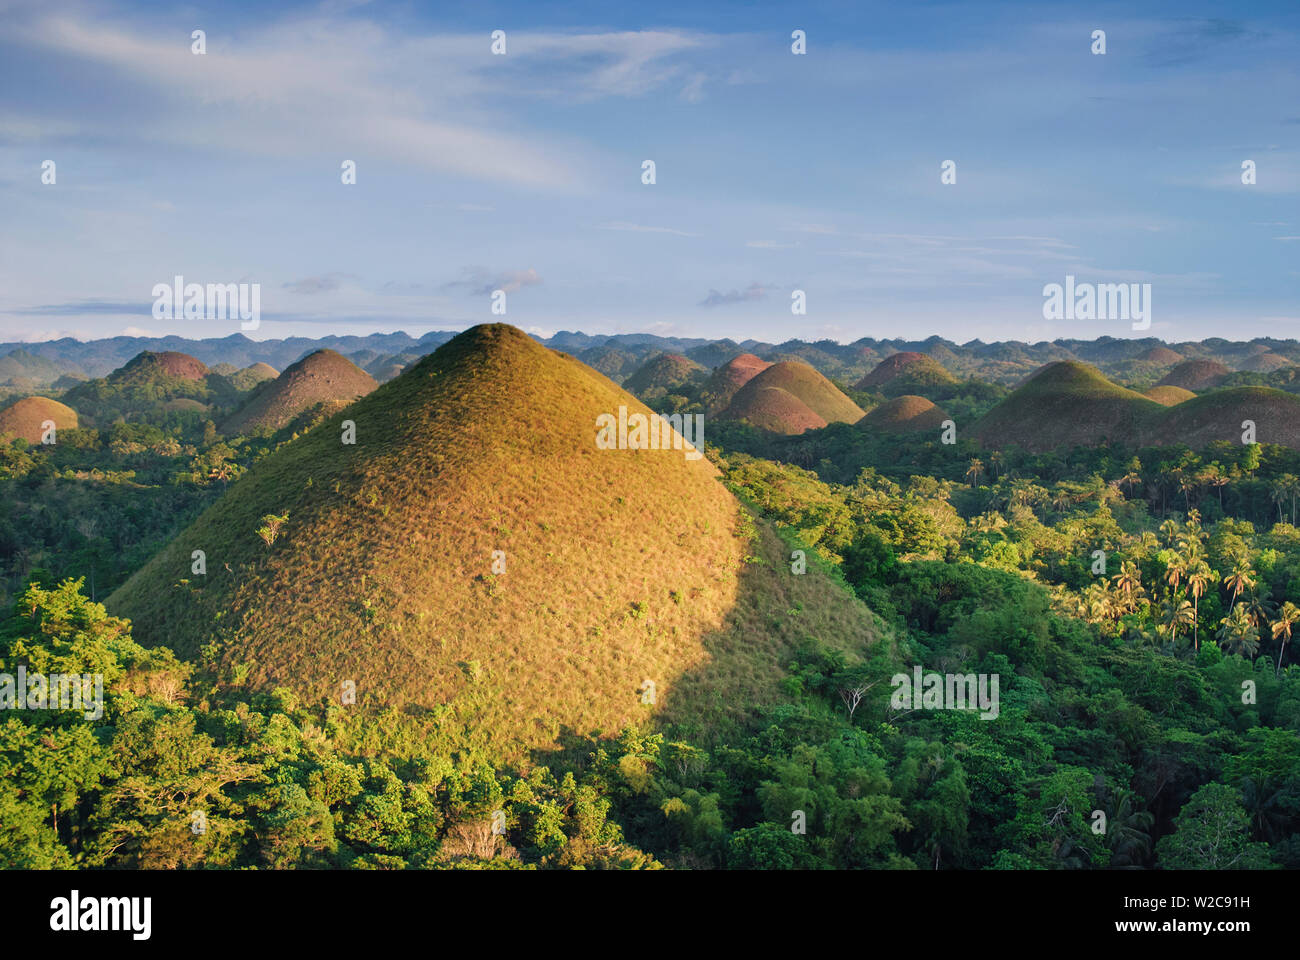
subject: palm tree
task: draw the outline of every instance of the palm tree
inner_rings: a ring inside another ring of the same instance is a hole
[[[1170,560],[1166,568],[1166,581],[1169,585],[1171,594],[1177,590],[1183,576],[1187,570],[1187,565],[1183,558],[1177,556]]]
[[[1194,619],[1194,647],[1199,651],[1199,638],[1198,634],[1199,618],[1199,599],[1215,575],[1204,560],[1199,560],[1188,569],[1186,578],[1189,591],[1193,597]]]
[[[1256,572],[1250,568],[1248,560],[1243,557],[1239,557],[1234,560],[1232,573],[1223,578],[1223,583],[1232,591],[1232,602],[1235,604],[1240,593],[1244,590],[1254,587]]]
[[[1217,636],[1221,646],[1226,653],[1236,653],[1253,658],[1257,654],[1259,646],[1258,629],[1250,620],[1243,606],[1239,604],[1233,606],[1229,615],[1220,621],[1220,629]]]
[[[990,454],[989,461],[990,466],[994,469],[995,475],[995,479],[999,478],[1001,474],[1001,468],[1004,462],[1004,454],[1000,451],[995,451]]]
[[[1140,572],[1133,561],[1126,560],[1121,563],[1120,573],[1112,577],[1114,583],[1122,598],[1122,603],[1126,609],[1132,609],[1135,605],[1135,598],[1143,595]]]
[[[983,472],[984,466],[982,461],[978,458],[973,458],[966,473],[966,477],[972,479],[972,486],[978,486],[978,481],[980,476]]]
[[[1167,546],[1172,546],[1178,531],[1178,526],[1176,522],[1170,518],[1161,523],[1158,529],[1160,534]]]
[[[1164,625],[1171,635],[1172,639],[1176,644],[1180,628],[1194,625],[1195,619],[1192,605],[1184,599],[1175,599],[1163,604],[1163,611]]]
[[[1278,511],[1278,523],[1283,522],[1284,518],[1282,510],[1282,504],[1290,497],[1290,492],[1287,485],[1281,477],[1270,485],[1270,499],[1276,504]]]
[[[1142,808],[1139,798],[1132,792],[1118,789],[1113,797],[1107,819],[1106,841],[1111,853],[1110,867],[1140,869],[1150,852],[1151,844],[1149,833],[1154,823],[1154,816]]]
[[[1253,624],[1258,627],[1268,622],[1274,608],[1272,601],[1266,596],[1261,596],[1257,590],[1252,590],[1249,599],[1243,602],[1248,616]]]
[[[1281,644],[1275,673],[1280,674],[1280,668],[1285,656],[1285,647],[1291,636],[1293,626],[1300,621],[1300,608],[1290,601],[1285,601],[1278,614],[1278,619],[1271,624],[1271,632],[1274,640],[1281,638]]]

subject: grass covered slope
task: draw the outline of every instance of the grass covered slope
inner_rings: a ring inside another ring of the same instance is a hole
[[[1239,387],[1217,390],[1191,398],[1170,408],[1143,433],[1143,441],[1151,445],[1186,444],[1194,449],[1202,449],[1212,441],[1242,442],[1243,421],[1254,421],[1257,442],[1278,444],[1300,450],[1300,398],[1294,394],[1266,387]]]
[[[817,416],[828,423],[835,422],[855,423],[864,416],[864,411],[825,377],[811,366],[799,361],[784,361],[772,365],[753,377],[735,394],[729,407],[721,416],[725,419],[747,419],[756,422],[750,414],[761,413],[764,406],[761,392],[773,388],[783,391],[799,401]],[[783,432],[803,432],[800,430],[788,430]]]
[[[1166,385],[1153,387],[1147,390],[1143,391],[1143,395],[1155,401],[1163,406],[1174,406],[1196,396],[1192,391],[1179,387]]]
[[[647,361],[623,382],[623,387],[642,399],[653,399],[676,392],[684,386],[703,382],[708,372],[700,365],[680,354],[662,353]]]
[[[858,423],[862,427],[888,433],[905,433],[939,429],[948,416],[945,411],[926,398],[913,395],[905,395],[885,402],[871,411]]]
[[[706,413],[716,414],[726,409],[738,391],[753,378],[771,366],[771,363],[749,353],[742,353],[732,358],[715,369],[711,375],[701,394],[706,404]]]
[[[1073,361],[1060,361],[1046,365],[976,422],[973,432],[986,447],[994,449],[1015,444],[1032,451],[1050,450],[1060,446],[1093,445],[1107,439],[1120,440],[1131,439],[1163,409],[1156,401],[1112,383],[1093,367]]]
[[[891,397],[917,393],[926,388],[956,384],[956,379],[940,363],[928,354],[903,350],[886,358],[857,383],[856,390],[878,390]]]
[[[1158,382],[1157,386],[1174,386],[1193,391],[1198,391],[1216,386],[1232,372],[1227,366],[1214,360],[1199,359],[1186,361],[1177,365],[1162,379]]]
[[[646,414],[644,404],[574,358],[551,351],[513,327],[490,324],[463,333],[347,410],[356,427],[356,445],[340,444],[341,413],[258,462],[228,493],[109,599],[109,609],[134,621],[136,639],[195,658],[208,643],[220,674],[262,688],[285,685],[310,699],[338,702],[341,682],[354,681],[360,706],[424,707],[441,723],[463,725],[474,742],[507,755],[556,744],[566,732],[612,731],[658,713],[687,725],[710,725],[771,698],[794,645],[810,634],[850,650],[870,638],[870,613],[824,575],[791,576],[786,549],[766,527],[754,527],[706,459],[688,461],[681,451],[597,450],[595,418],[625,407]],[[288,517],[269,547],[257,533],[269,513]],[[189,573],[196,548],[207,553],[207,577]],[[654,682],[655,705],[642,703],[645,680]]]
[[[722,418],[747,422],[755,427],[775,433],[790,435],[800,434],[810,429],[818,429],[828,425],[827,421],[820,416],[794,395],[779,387],[761,385],[732,401]]]
[[[43,397],[27,397],[17,401],[0,410],[0,435],[7,434],[22,438],[33,444],[40,443],[43,431],[42,424],[48,420],[53,421],[57,430],[78,428],[78,417],[76,411],[57,401]]]
[[[378,385],[375,379],[334,350],[322,349],[309,354],[290,366],[275,379],[262,383],[243,405],[230,416],[222,426],[224,434],[233,434],[260,429],[276,430],[287,425],[298,415],[319,405],[332,412],[373,391]]]

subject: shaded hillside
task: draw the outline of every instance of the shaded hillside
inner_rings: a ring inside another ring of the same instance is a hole
[[[719,418],[746,422],[755,427],[775,433],[794,435],[827,426],[828,422],[811,409],[801,400],[781,387],[759,385],[753,390],[749,390],[738,396]]]
[[[209,370],[203,363],[191,356],[176,352],[144,352],[134,357],[125,365],[105,377],[74,386],[62,397],[66,403],[76,409],[84,420],[99,426],[121,419],[129,421],[149,418],[162,412],[167,401],[180,398],[187,398],[203,402],[209,399],[212,391],[207,381]]]
[[[48,420],[53,420],[56,430],[78,428],[78,416],[74,410],[55,400],[37,396],[21,399],[0,410],[0,435],[6,434],[22,438],[33,444],[40,443],[43,431],[42,424]]]
[[[772,700],[793,646],[811,634],[851,655],[874,635],[867,608],[821,575],[789,576],[787,549],[765,525],[752,526],[709,462],[669,450],[597,449],[595,423],[601,414],[649,413],[643,403],[575,359],[543,347],[512,326],[490,325],[469,330],[347,410],[357,429],[355,446],[340,444],[340,415],[262,459],[213,506],[109,599],[110,610],[133,619],[136,639],[152,645],[167,643],[191,658],[212,642],[221,674],[262,690],[283,684],[311,700],[338,701],[341,682],[353,681],[360,707],[424,707],[441,726],[463,726],[469,741],[515,757],[527,747],[553,747],[567,730],[585,735],[663,716],[705,730]],[[190,575],[191,550],[207,551],[207,577]],[[271,537],[267,515],[287,517]],[[644,703],[647,679],[654,684],[654,704]],[[783,613],[793,607],[807,612],[797,620]]]
[[[1042,368],[974,424],[974,432],[984,446],[995,449],[1015,444],[1033,451],[1051,450],[1059,446],[1094,445],[1108,439],[1120,440],[1137,436],[1140,428],[1163,408],[1154,400],[1110,382],[1095,368],[1077,362],[1061,361]]]
[[[1231,373],[1230,369],[1221,363],[1211,360],[1198,359],[1187,361],[1176,366],[1156,385],[1181,387],[1188,390],[1197,391],[1217,386],[1227,376]]]
[[[623,387],[642,399],[649,400],[681,392],[686,388],[702,383],[707,376],[707,371],[700,365],[680,354],[662,353],[652,358],[623,381]]]
[[[356,367],[353,363],[332,350],[322,350],[308,355],[290,366],[274,380],[263,383],[222,425],[223,432],[230,435],[259,430],[279,430],[304,412],[319,408],[328,414],[373,391],[378,385],[373,377]]]
[[[914,395],[905,395],[890,400],[871,410],[859,423],[861,427],[888,433],[905,433],[939,429],[948,416],[945,411],[926,398]]]
[[[1300,450],[1300,396],[1264,387],[1237,387],[1217,390],[1192,398],[1170,408],[1142,433],[1142,442],[1153,445],[1185,444],[1194,449],[1202,449],[1214,440],[1240,445],[1243,441],[1243,421],[1253,421],[1256,429],[1255,438],[1259,443],[1273,443]]]
[[[798,425],[808,418],[795,406],[770,390],[775,389],[783,392],[826,423],[837,422],[856,423],[865,412],[833,384],[809,365],[798,361],[782,361],[765,369],[752,378],[736,393],[727,409],[719,416],[724,419],[743,420],[759,425],[759,419],[790,417],[784,428],[776,432],[798,433],[807,428]]]

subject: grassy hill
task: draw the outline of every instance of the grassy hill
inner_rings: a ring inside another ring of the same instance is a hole
[[[801,408],[805,408],[822,421],[855,423],[864,416],[864,411],[833,384],[808,364],[798,361],[783,361],[770,366],[750,379],[735,395],[727,409],[719,416],[724,419],[748,420],[758,426],[760,420],[785,422],[785,430],[770,426],[765,428],[785,433],[799,433],[808,428],[798,426],[808,418]],[[799,403],[794,405],[775,391],[780,391]]]
[[[1035,451],[1051,450],[1059,446],[1092,445],[1107,439],[1117,440],[1135,437],[1145,424],[1163,409],[1156,401],[1110,382],[1095,367],[1072,361],[1059,361],[1043,367],[978,421],[973,428],[975,434],[985,446],[995,449],[1013,444]]]
[[[678,392],[685,387],[702,383],[707,376],[707,371],[700,365],[680,354],[662,353],[649,360],[623,381],[624,388],[643,399],[654,399]]]
[[[1157,385],[1162,386],[1177,386],[1194,392],[1216,386],[1232,372],[1227,366],[1216,361],[1204,359],[1197,359],[1183,362],[1174,367]]]
[[[229,435],[260,430],[277,430],[287,425],[304,412],[316,409],[331,413],[374,390],[378,385],[374,378],[333,350],[317,350],[291,365],[275,379],[264,383],[222,424],[222,431]]]
[[[857,383],[855,389],[878,391],[892,397],[919,393],[929,388],[956,384],[956,378],[945,369],[938,360],[928,354],[902,350],[887,357]]]
[[[871,615],[844,588],[810,568],[805,576],[790,575],[789,550],[767,526],[753,523],[707,461],[664,450],[601,450],[594,445],[598,415],[649,411],[631,395],[572,357],[548,350],[514,327],[488,324],[465,332],[333,418],[259,461],[223,497],[109,599],[109,609],[134,621],[136,639],[196,657],[207,644],[220,677],[257,688],[287,685],[309,699],[338,702],[341,682],[354,681],[360,708],[392,706],[421,711],[441,725],[463,727],[468,741],[509,756],[559,743],[567,733],[615,732],[624,723],[662,721],[705,734],[773,699],[794,645],[811,635],[852,655],[874,636]],[[257,533],[271,514],[288,517],[269,544]],[[207,576],[190,575],[191,550],[207,551]],[[343,416],[356,422],[356,445],[339,442]],[[654,682],[655,704],[642,703],[645,680]]]
[[[827,426],[828,422],[791,393],[779,387],[762,385],[738,397],[719,418],[723,419],[743,421],[761,429],[781,434],[794,435]]]
[[[1154,346],[1141,354],[1138,358],[1141,362],[1156,366],[1173,366],[1184,360],[1183,356],[1165,346]]]
[[[945,411],[926,398],[914,395],[905,395],[890,400],[871,410],[859,423],[861,427],[888,433],[904,433],[938,429],[948,416]]]
[[[1268,373],[1294,365],[1294,362],[1287,358],[1278,354],[1270,352],[1262,352],[1253,355],[1239,364],[1239,369],[1243,371]]]
[[[164,412],[167,401],[185,397],[201,402],[208,400],[212,393],[208,380],[209,371],[205,364],[190,355],[172,351],[160,352],[145,351],[135,356],[122,367],[109,373],[107,377],[93,380],[74,386],[64,394],[63,400],[78,411],[83,420],[102,426],[117,419],[132,420],[147,419]]]
[[[1153,387],[1147,390],[1143,391],[1143,395],[1164,406],[1172,406],[1197,396],[1191,391],[1180,387],[1165,385]]]
[[[1143,432],[1143,442],[1154,445],[1183,443],[1195,449],[1202,449],[1212,441],[1220,440],[1238,444],[1242,443],[1243,421],[1252,419],[1256,426],[1256,439],[1262,443],[1274,443],[1300,450],[1300,397],[1290,393],[1265,387],[1237,387],[1217,390],[1191,398],[1170,408]]]
[[[752,379],[773,364],[749,353],[741,353],[716,368],[701,392],[708,414],[715,414],[725,410],[739,390]]]
[[[41,441],[43,422],[52,419],[57,429],[70,429],[78,427],[78,417],[76,411],[58,401],[37,396],[20,399],[0,410],[0,435],[8,434],[26,439],[30,443],[35,444]]]

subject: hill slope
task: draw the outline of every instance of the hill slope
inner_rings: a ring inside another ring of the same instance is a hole
[[[760,373],[773,365],[750,353],[740,353],[715,369],[701,392],[701,397],[705,402],[707,414],[715,414],[725,410],[736,394],[743,386]]]
[[[287,425],[298,415],[319,405],[330,413],[373,391],[378,385],[374,378],[333,350],[317,350],[291,365],[275,379],[263,383],[222,425],[223,433],[232,434],[261,429],[277,430]]]
[[[601,450],[594,445],[598,415],[649,412],[639,401],[572,357],[550,351],[513,327],[491,324],[467,331],[346,410],[358,429],[355,446],[340,444],[341,414],[262,459],[213,506],[109,599],[110,610],[133,619],[138,641],[175,646],[185,657],[216,641],[220,669],[261,688],[285,684],[311,699],[337,699],[342,681],[355,681],[359,706],[423,706],[443,723],[463,725],[472,741],[507,754],[556,744],[568,729],[586,734],[652,718],[711,724],[770,700],[792,648],[809,634],[842,649],[860,649],[873,632],[867,608],[821,575],[790,576],[787,549],[761,524],[754,543],[739,534],[744,514],[708,461],[665,450]],[[256,533],[266,514],[289,516],[269,547]],[[207,577],[190,575],[191,550],[207,551]],[[646,679],[655,683],[655,705],[642,703]],[[504,551],[505,573],[493,572],[494,551]],[[807,612],[798,619],[775,615],[797,605]],[[744,563],[751,552],[767,562]]]
[[[1166,385],[1162,386],[1156,386],[1144,391],[1143,395],[1159,403],[1163,406],[1172,406],[1197,396],[1191,391],[1180,387]]]
[[[1268,387],[1238,387],[1213,391],[1187,400],[1170,408],[1143,432],[1143,442],[1154,445],[1185,443],[1193,449],[1201,449],[1216,439],[1239,445],[1242,441],[1243,422],[1249,420],[1255,422],[1257,442],[1279,444],[1300,450],[1300,396]]]
[[[26,439],[29,443],[36,444],[41,442],[43,423],[48,420],[55,422],[57,443],[57,430],[78,428],[78,416],[74,410],[57,401],[43,397],[28,397],[19,400],[0,410],[0,434],[9,434]]]
[[[1232,371],[1226,366],[1214,360],[1199,359],[1186,361],[1177,365],[1162,379],[1158,382],[1157,386],[1175,386],[1194,391],[1205,389],[1218,385]]]
[[[914,395],[904,395],[888,401],[870,411],[858,424],[863,427],[890,433],[908,433],[934,429],[938,430],[943,422],[948,419],[947,413],[926,398]]]
[[[786,416],[792,419],[778,432],[798,433],[809,427],[798,428],[798,423],[807,419],[804,408],[826,423],[838,422],[855,423],[864,416],[864,411],[833,384],[808,364],[798,361],[782,361],[762,370],[737,391],[730,404],[720,417],[734,420],[747,419],[758,425],[758,420]],[[772,390],[781,391],[799,404],[793,404]]]
[[[681,354],[662,353],[649,360],[623,381],[623,387],[642,399],[653,399],[676,392],[685,385],[701,383],[708,374],[703,367]]]
[[[1016,444],[1032,451],[1050,450],[1059,446],[1092,445],[1107,439],[1116,440],[1133,439],[1146,422],[1164,409],[1156,401],[1110,382],[1096,368],[1074,361],[1059,361],[1043,367],[981,418],[973,428],[975,434],[986,447],[995,448]]]
[[[938,361],[928,354],[909,351],[903,351],[891,355],[883,360],[855,385],[858,390],[879,390],[889,396],[898,396],[917,393],[925,388],[956,383],[956,379]]]

